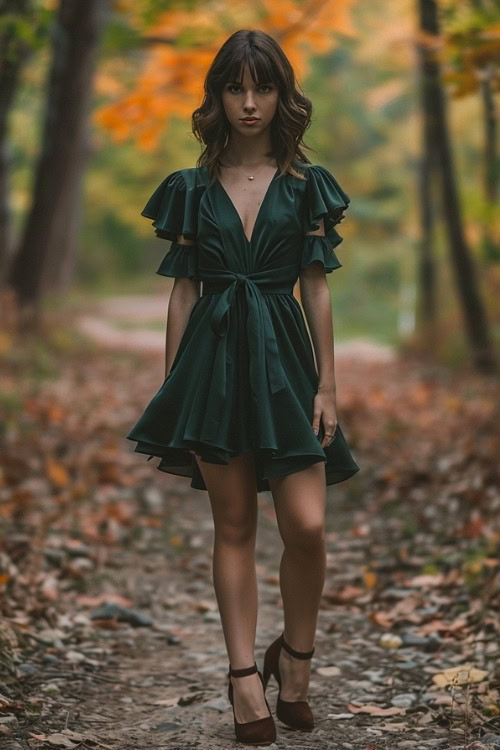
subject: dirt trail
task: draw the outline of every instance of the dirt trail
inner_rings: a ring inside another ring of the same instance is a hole
[[[80,315],[77,322],[81,331],[96,342],[112,349],[151,352],[160,352],[164,350],[165,342],[165,330],[151,330],[151,325],[159,329],[165,322],[169,296],[168,290],[164,295],[132,296],[106,299],[95,306],[93,311]],[[368,362],[384,362],[393,360],[395,355],[392,348],[361,338],[336,344],[336,351],[339,355],[355,356]]]
[[[154,471],[155,461],[146,462],[124,441],[131,454],[119,465],[121,474],[132,481],[102,486],[93,501],[97,513],[110,498],[128,507],[133,522],[121,524],[120,505],[116,506],[117,541],[75,552],[84,575],[63,577],[58,616],[34,644],[18,671],[28,712],[0,724],[1,750],[56,747],[105,748],[116,750],[204,749],[217,750],[236,747],[231,708],[227,700],[227,658],[212,581],[211,564],[213,525],[207,493],[191,489],[188,480]],[[279,725],[276,748],[303,750],[490,750],[495,747],[496,714],[480,719],[478,698],[492,702],[480,685],[473,705],[463,691],[437,687],[432,677],[446,669],[468,663],[492,673],[495,654],[493,618],[480,610],[480,591],[466,589],[459,577],[426,571],[427,561],[466,554],[459,537],[440,538],[437,502],[404,502],[411,491],[416,499],[424,497],[422,453],[419,475],[411,474],[403,490],[382,472],[397,469],[379,464],[372,446],[372,457],[357,455],[363,470],[349,481],[328,488],[327,517],[328,570],[318,626],[309,697],[318,725],[310,736]],[[117,434],[122,435],[159,378],[165,335],[148,329],[150,321],[164,318],[165,296],[152,299],[134,298],[106,302],[99,310],[80,318],[81,328],[106,345],[99,356],[100,374],[95,398],[122,398],[112,410]],[[338,350],[338,383],[346,415],[396,402],[416,368],[399,368],[393,352],[366,342],[353,342]],[[278,574],[282,546],[270,493],[260,493],[257,547],[259,614],[255,656],[260,670],[265,648],[284,628]],[[403,436],[403,418],[413,427],[414,407],[383,422],[380,411],[361,418],[366,453],[382,434]],[[142,628],[107,619],[91,619],[100,604],[117,600],[146,618]],[[137,340],[118,326],[125,320],[141,318],[146,324],[135,330],[144,350],[144,367],[122,361],[109,349],[137,347]],[[476,625],[474,635],[460,637],[469,613]],[[272,679],[267,694],[272,711],[275,707],[277,686]],[[369,376],[372,381],[366,403],[361,395]],[[46,551],[48,561],[63,555],[56,549]],[[130,394],[132,372],[138,393]]]

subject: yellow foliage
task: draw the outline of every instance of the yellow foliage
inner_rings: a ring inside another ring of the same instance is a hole
[[[116,97],[113,102],[100,107],[94,114],[94,121],[118,143],[133,137],[139,148],[145,151],[154,151],[160,137],[168,127],[172,115],[189,119],[193,110],[201,104],[205,75],[217,51],[229,35],[239,28],[259,28],[276,38],[289,58],[299,81],[307,74],[309,57],[328,52],[335,45],[335,32],[354,35],[349,11],[355,0],[264,0],[256,7],[243,0],[236,0],[229,5],[219,0],[212,0],[196,10],[188,11],[178,7],[162,13],[143,36],[153,41],[134,88],[126,94],[122,94],[115,64],[106,65],[97,78],[97,91],[102,94]],[[133,15],[133,7],[128,0],[118,0],[120,9]]]

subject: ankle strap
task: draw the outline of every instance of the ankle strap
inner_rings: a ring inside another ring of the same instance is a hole
[[[237,677],[241,677],[249,675],[257,672],[258,670],[256,662],[251,666],[246,668],[238,669],[233,669],[229,664],[229,672],[230,676]]]
[[[284,633],[282,633],[281,638],[281,642],[284,649],[290,654],[296,658],[301,659],[311,659],[315,651],[315,646],[311,650],[307,652],[301,652],[294,649],[286,642],[284,637]]]

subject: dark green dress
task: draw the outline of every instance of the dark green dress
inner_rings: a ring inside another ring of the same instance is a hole
[[[207,490],[191,448],[205,461],[223,466],[234,456],[252,450],[255,454],[257,492],[270,490],[268,479],[296,472],[316,462],[326,461],[326,485],[341,482],[359,471],[338,424],[332,444],[322,449],[323,424],[317,437],[312,430],[313,402],[318,383],[311,342],[300,305],[292,291],[302,268],[318,261],[328,273],[341,266],[333,250],[343,240],[333,227],[341,221],[350,199],[327,169],[319,165],[299,165],[307,180],[276,172],[261,204],[250,241],[246,238],[241,219],[219,179],[211,185],[206,167],[180,169],[167,176],[148,201],[141,214],[152,220],[158,237],[173,241],[157,272],[168,277],[187,277],[203,281],[201,295],[193,307],[169,374],[126,438],[137,442],[135,452],[161,457],[158,470],[191,478],[191,488]],[[324,218],[326,236],[309,235]],[[191,246],[175,242],[178,234],[197,241]]]

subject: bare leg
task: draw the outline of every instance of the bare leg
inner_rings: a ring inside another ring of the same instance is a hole
[[[254,655],[258,600],[255,560],[255,549],[257,522],[257,497],[253,453],[248,452],[232,459],[228,465],[217,465],[202,461],[196,456],[197,461],[208,491],[214,522],[213,579],[229,661],[234,670],[254,665]],[[259,675],[255,673],[244,677],[232,678],[235,714],[237,722],[249,722],[269,715]]]
[[[303,470],[270,481],[280,535],[285,545],[280,564],[280,587],[284,609],[284,638],[297,651],[309,651],[314,646],[319,607],[326,574],[325,521],[326,488],[324,462],[319,462]],[[309,684],[311,660],[297,659],[281,649],[279,665],[282,680],[281,698],[286,701],[306,700]]]

